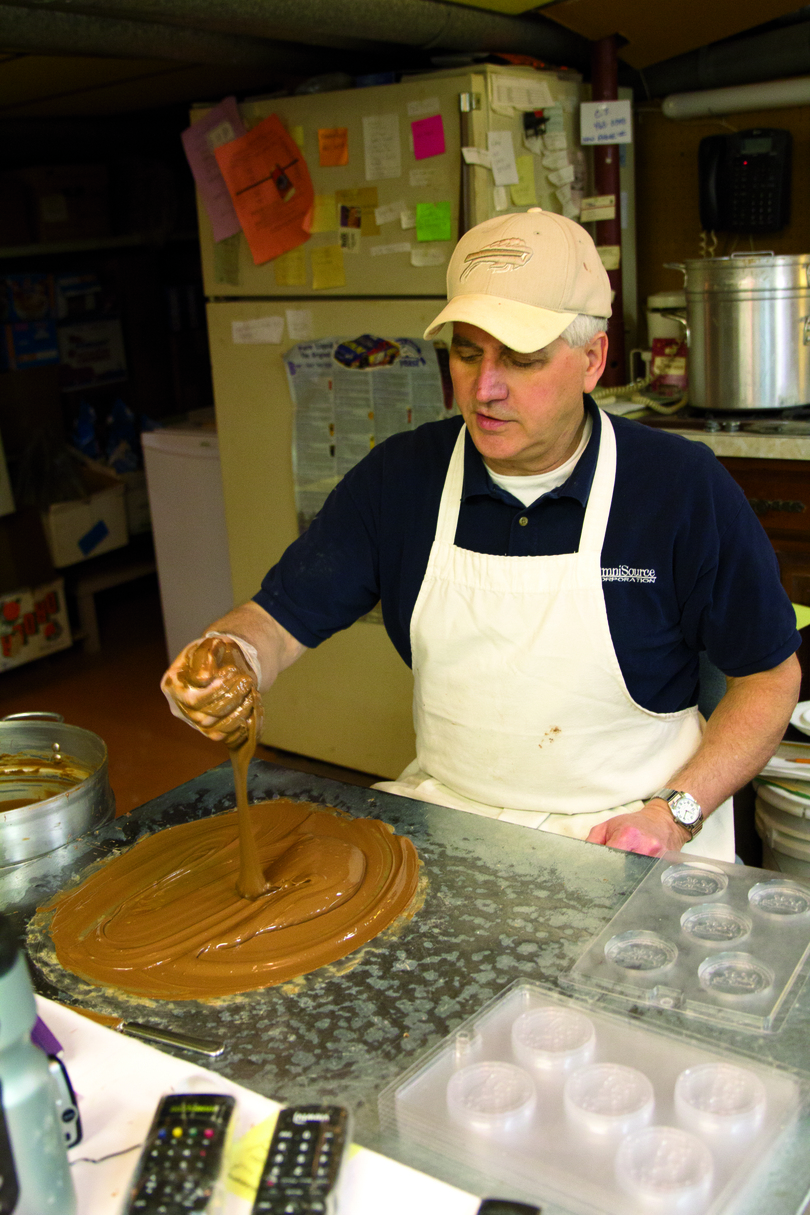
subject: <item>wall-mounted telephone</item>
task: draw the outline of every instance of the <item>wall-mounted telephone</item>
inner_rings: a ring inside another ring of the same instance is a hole
[[[790,221],[791,133],[780,129],[751,129],[728,135],[714,135],[702,139],[699,146],[700,218],[703,230],[748,233],[780,231]]]

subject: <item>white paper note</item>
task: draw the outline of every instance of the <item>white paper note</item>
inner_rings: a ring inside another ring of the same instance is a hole
[[[461,150],[465,163],[470,164],[475,164],[490,169],[492,168],[492,157],[488,150],[475,147],[463,147]]]
[[[632,143],[632,125],[631,104],[630,100],[612,100],[608,101],[582,103],[580,110],[581,142],[583,146],[624,143]]]
[[[284,328],[284,318],[279,316],[267,316],[250,320],[232,321],[232,341],[236,344],[280,344],[283,338]]]
[[[553,170],[558,170],[564,167],[568,164],[568,157],[566,151],[562,150],[560,151],[548,152],[543,155],[542,160],[542,164],[546,169]]]
[[[493,204],[496,212],[501,212],[506,210],[509,205],[509,193],[506,187],[496,185],[493,189]]]
[[[448,248],[432,242],[419,244],[411,248],[410,260],[412,265],[418,267],[442,265],[448,260]]]
[[[487,135],[488,147],[491,156],[493,177],[497,187],[519,183],[519,176],[516,164],[512,135],[511,131],[498,131],[490,130]]]
[[[434,97],[423,100],[415,100],[408,103],[406,108],[409,118],[417,118],[431,116],[441,112],[441,106],[438,98]]]
[[[555,104],[547,83],[542,80],[534,80],[530,78],[520,78],[516,79],[501,73],[493,73],[490,77],[490,105],[495,112],[511,116],[517,111],[531,111],[546,108]]]
[[[365,155],[365,176],[367,181],[398,178],[401,174],[401,146],[398,114],[390,114],[367,116],[363,118],[364,151]]]
[[[313,336],[313,316],[311,310],[305,309],[301,310],[286,310],[286,317],[288,333],[290,340],[295,341],[310,340]]]
[[[393,203],[383,205],[376,208],[374,213],[376,225],[381,225],[398,220],[405,205],[403,199]]]
[[[571,184],[565,184],[554,192],[561,204],[565,204],[571,202],[572,196]]]
[[[435,171],[431,168],[415,168],[410,170],[409,175],[409,184],[411,188],[422,189],[430,187],[435,183]]]
[[[567,149],[567,135],[563,132],[547,132],[544,137],[545,148],[549,151],[560,151]]]
[[[412,250],[410,242],[399,242],[390,244],[375,246],[370,249],[370,253],[372,257],[401,253],[408,253]]]
[[[561,186],[573,182],[574,178],[574,169],[573,165],[567,165],[566,167],[548,174],[548,180],[555,186]]]
[[[361,233],[360,229],[352,228],[341,228],[339,231],[339,243],[344,252],[353,253],[359,253],[361,244]]]
[[[416,212],[414,208],[404,207],[401,212],[400,219],[401,226],[403,230],[408,230],[416,228]]]
[[[562,214],[567,218],[572,219],[576,219],[580,216],[581,208],[580,204],[572,199],[567,202],[563,203],[563,207]]]

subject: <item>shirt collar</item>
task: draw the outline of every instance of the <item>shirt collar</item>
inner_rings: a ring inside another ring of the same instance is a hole
[[[576,499],[584,508],[588,499],[595,471],[598,456],[601,426],[601,417],[598,409],[592,398],[587,393],[584,397],[585,408],[593,420],[593,430],[586,448],[568,479],[560,486],[543,495],[544,498],[570,497]],[[467,432],[465,440],[465,459],[462,501],[475,496],[487,495],[512,504],[522,505],[510,494],[495,484],[489,476],[484,462]]]

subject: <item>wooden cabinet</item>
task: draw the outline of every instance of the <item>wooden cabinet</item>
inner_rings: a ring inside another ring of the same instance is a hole
[[[779,559],[782,584],[792,601],[810,606],[810,461],[720,457],[720,461],[741,487],[770,539]]]

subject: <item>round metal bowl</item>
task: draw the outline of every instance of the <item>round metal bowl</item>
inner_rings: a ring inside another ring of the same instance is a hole
[[[0,721],[0,866],[8,866],[46,854],[104,824],[114,816],[115,804],[108,778],[107,748],[102,739],[90,731],[64,723],[60,715],[49,713],[16,714]],[[22,800],[32,803],[3,810],[3,802],[17,803]],[[27,764],[19,762],[22,756],[42,763]]]

